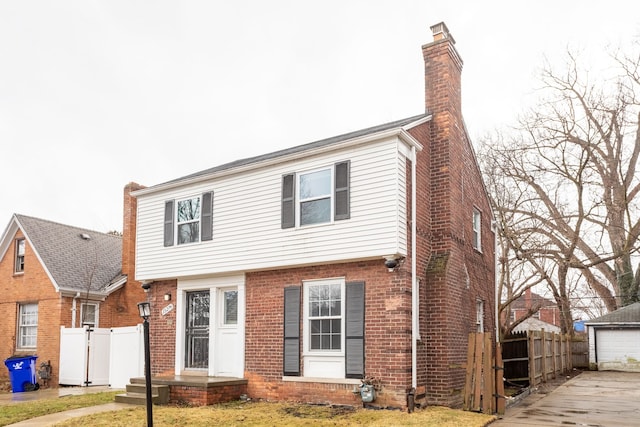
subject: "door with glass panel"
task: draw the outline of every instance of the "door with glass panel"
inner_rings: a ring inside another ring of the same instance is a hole
[[[224,288],[218,289],[217,295],[216,330],[216,341],[214,347],[215,354],[213,375],[219,376],[242,377],[243,373],[238,360],[240,360],[238,330],[238,289],[234,287],[232,288]]]
[[[209,343],[210,311],[210,290],[202,291],[186,292],[186,299],[185,361],[185,369],[207,369],[209,364]]]

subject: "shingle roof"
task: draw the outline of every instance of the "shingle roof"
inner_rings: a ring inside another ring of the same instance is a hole
[[[30,243],[61,290],[70,290],[98,292],[104,292],[109,284],[123,277],[121,272],[122,252],[122,242],[121,237],[27,216],[16,214],[15,217]]]
[[[214,173],[277,158],[335,144],[352,139],[389,130],[396,128],[400,128],[430,116],[429,112],[395,121],[324,139],[309,143],[253,157],[238,160],[197,172],[159,184],[159,186],[208,175]]]
[[[637,302],[630,305],[621,308],[617,310],[600,317],[586,321],[585,320],[585,324],[598,323],[640,323],[640,302]]]

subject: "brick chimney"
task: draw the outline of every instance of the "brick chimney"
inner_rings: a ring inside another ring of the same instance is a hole
[[[133,281],[135,270],[135,244],[136,232],[137,210],[137,199],[130,194],[134,191],[145,188],[144,186],[130,181],[124,188],[123,201],[123,225],[122,248],[122,272],[128,275],[130,281]]]
[[[425,64],[425,96],[426,110],[434,114],[445,112],[456,115],[456,118],[461,119],[461,74],[463,62],[455,47],[455,41],[444,22],[442,22],[430,27],[433,34],[433,42],[426,44],[422,47]]]
[[[460,232],[466,225],[462,218],[453,218],[450,212],[461,201],[462,173],[465,161],[465,145],[468,141],[463,122],[461,108],[461,73],[463,63],[455,47],[455,42],[446,25],[442,22],[430,27],[433,34],[433,41],[422,46],[425,68],[425,110],[432,115],[429,149],[431,155],[428,172],[431,177],[431,200],[433,247],[435,251],[448,251],[451,247],[451,236]]]

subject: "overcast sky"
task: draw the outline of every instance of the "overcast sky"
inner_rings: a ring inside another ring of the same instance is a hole
[[[0,0],[0,232],[14,212],[101,231],[122,230],[122,189],[130,181],[149,186],[227,162],[321,139],[424,112],[422,45],[432,41],[430,26],[444,20],[463,59],[463,114],[472,139],[512,122],[536,84],[535,75],[545,56],[557,60],[570,45],[589,54],[627,43],[640,33],[640,4],[632,1],[568,1],[336,0],[131,1],[50,1]]]

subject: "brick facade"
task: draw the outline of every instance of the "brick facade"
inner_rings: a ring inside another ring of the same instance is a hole
[[[457,406],[462,403],[461,391],[464,385],[468,334],[479,329],[476,315],[479,302],[483,309],[482,330],[491,333],[495,332],[494,265],[494,239],[490,206],[471,144],[465,130],[461,112],[461,79],[462,63],[452,39],[445,30],[444,36],[422,47],[425,63],[426,109],[432,118],[408,131],[423,147],[416,157],[416,276],[419,293],[418,309],[420,334],[417,344],[417,375],[416,402]],[[374,378],[380,386],[375,405],[383,407],[407,407],[407,393],[412,387],[412,253],[409,247],[409,253],[394,272],[386,271],[383,258],[290,268],[284,265],[280,269],[245,272],[245,343],[244,378],[248,380],[247,393],[251,398],[360,405],[362,400],[352,392],[357,382],[346,380],[311,380],[306,377],[283,377],[284,305],[284,288],[303,285],[303,281],[341,277],[347,282],[365,282],[364,363],[365,376]],[[163,316],[154,309],[151,342],[154,349],[153,373],[174,373],[176,352],[175,310]],[[162,307],[164,293],[176,294],[176,281],[161,281],[152,283],[148,298],[157,307]],[[412,195],[412,159],[406,164],[407,200],[407,228],[411,234],[413,225],[410,210]],[[473,209],[481,213],[480,248],[473,248]]]
[[[48,384],[55,387],[59,381],[60,330],[61,326],[68,328],[80,326],[80,304],[87,301],[81,294],[76,300],[76,324],[72,325],[74,297],[64,296],[58,293],[27,239],[25,246],[25,267],[23,273],[14,274],[15,248],[13,242],[0,262],[0,312],[4,314],[0,326],[0,336],[8,338],[0,341],[0,359],[4,360],[13,355],[38,355],[37,366],[44,362],[50,361],[52,366],[52,377]],[[132,280],[134,274],[136,199],[130,196],[130,192],[143,187],[131,182],[124,189],[123,230],[123,273],[128,275],[129,279],[125,285],[112,293],[103,301],[99,301],[99,327],[113,327],[130,326],[141,323],[136,303],[146,299],[139,283]],[[35,349],[21,350],[16,347],[17,323],[19,304],[38,303],[37,345]],[[0,381],[8,381],[8,371],[0,368]],[[13,240],[25,237],[19,229]]]

